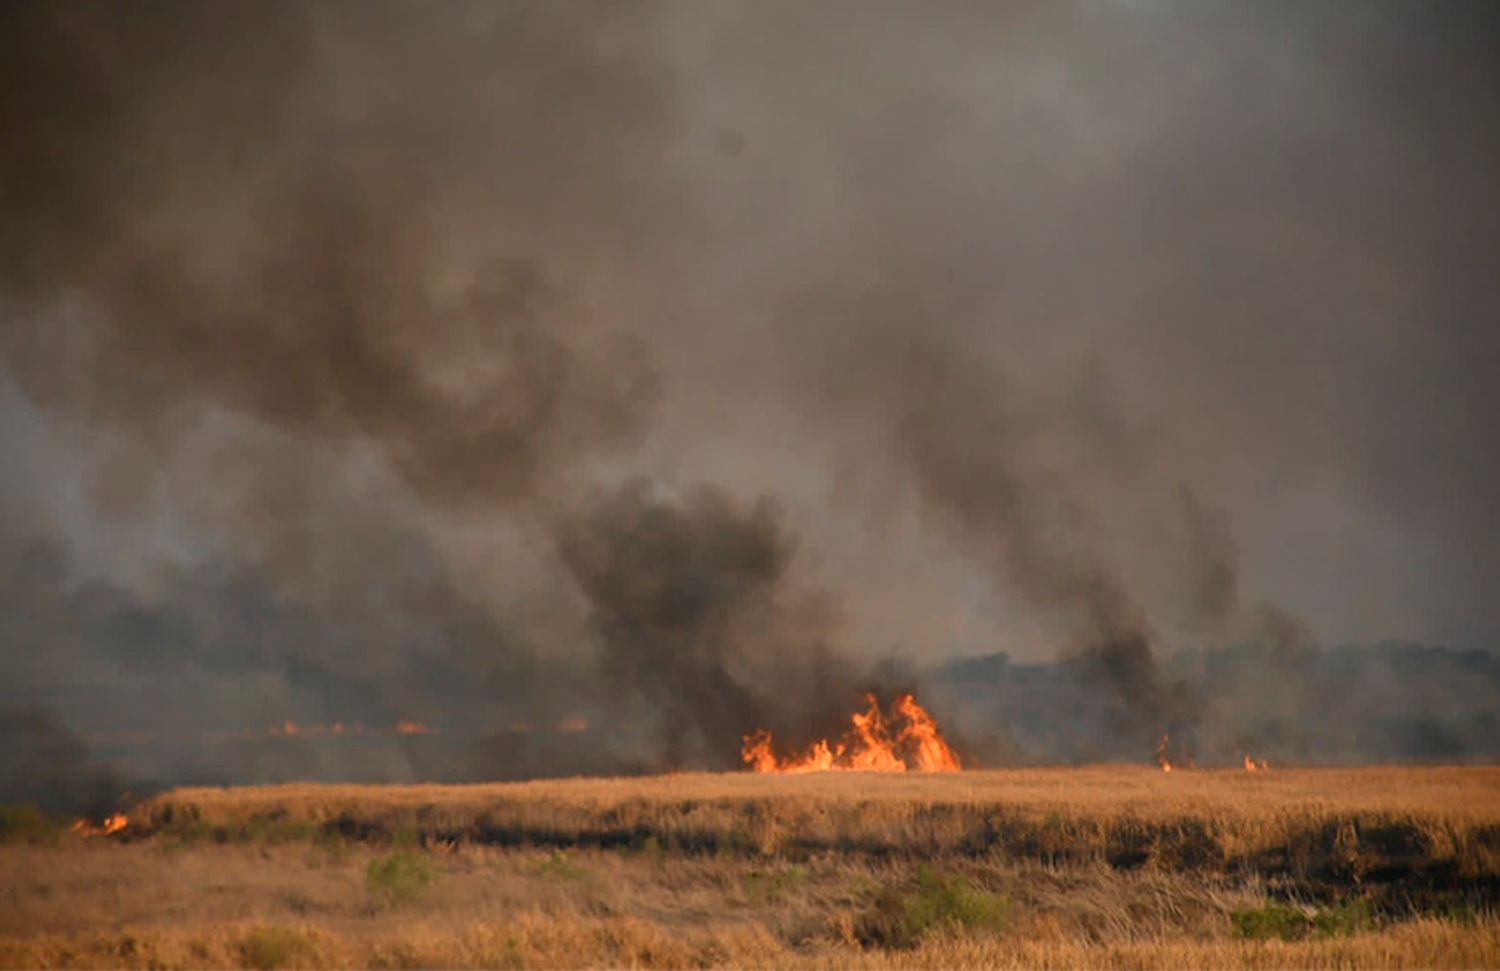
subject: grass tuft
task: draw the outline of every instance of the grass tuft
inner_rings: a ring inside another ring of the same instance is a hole
[[[1285,941],[1297,941],[1312,937],[1331,937],[1350,936],[1374,929],[1375,923],[1372,909],[1368,901],[1362,898],[1352,898],[1329,908],[1305,909],[1269,901],[1260,908],[1233,911],[1230,916],[1236,931],[1244,938],[1255,940],[1279,939]]]
[[[292,928],[269,926],[254,929],[247,933],[240,942],[240,953],[246,966],[263,971],[292,967],[297,965],[316,966],[319,962],[318,950],[314,942],[307,934]]]
[[[29,803],[0,803],[0,844],[56,845],[66,829],[58,820]]]
[[[783,868],[768,870],[750,870],[741,877],[740,882],[747,899],[753,904],[760,906],[776,905],[784,901],[790,892],[807,881],[808,872],[804,866],[793,864]]]
[[[577,880],[586,876],[586,871],[573,860],[572,854],[566,851],[554,851],[546,858],[536,863],[532,870],[535,875],[548,878],[566,880]]]
[[[391,906],[409,903],[415,900],[430,886],[434,878],[430,862],[426,857],[415,853],[399,852],[371,859],[366,870],[366,885],[371,897],[381,904]]]
[[[918,869],[914,886],[888,887],[878,893],[870,908],[855,925],[855,938],[868,947],[915,948],[928,934],[940,930],[1002,930],[1011,906],[1006,898],[974,886],[968,879],[960,876],[944,876],[934,872],[924,865]]]

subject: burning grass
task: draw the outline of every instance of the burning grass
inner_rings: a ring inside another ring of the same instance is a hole
[[[147,966],[901,966],[1499,966],[1500,770],[1489,768],[1173,772],[1118,767],[929,775],[737,775],[575,780],[472,787],[302,786],[173,792],[136,808],[120,834],[90,840],[66,832],[0,849],[0,965]]]
[[[893,718],[888,723],[874,694],[866,696],[866,710],[851,715],[851,726],[842,739],[832,743],[825,739],[816,742],[803,754],[779,758],[774,754],[772,733],[761,728],[745,736],[741,759],[755,772],[762,774],[844,771],[884,772],[954,772],[962,770],[960,760],[946,742],[931,715],[909,694],[898,695],[892,706]]]

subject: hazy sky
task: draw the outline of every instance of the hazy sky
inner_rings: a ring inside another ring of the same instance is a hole
[[[446,692],[521,715],[571,693],[597,660],[650,696],[648,670],[692,656],[691,690],[769,685],[752,643],[793,668],[826,657],[930,659],[1000,650],[1031,660],[1135,637],[1147,652],[1254,638],[1287,621],[1324,643],[1402,638],[1493,649],[1500,639],[1500,20],[1491,3],[894,3],[860,2],[145,5],[7,4],[0,36],[0,316],[0,421],[5,571],[64,601],[11,622],[4,639],[22,691],[70,710],[97,696],[146,698],[170,675],[254,721],[285,707],[414,704]],[[89,657],[115,673],[84,686],[76,665]],[[107,592],[99,625],[78,621]]]

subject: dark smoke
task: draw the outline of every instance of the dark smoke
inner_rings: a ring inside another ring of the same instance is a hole
[[[1493,647],[1498,632],[1500,343],[1497,17],[1486,3],[1210,6],[1190,4],[596,3],[73,4],[22,0],[0,17],[0,445],[0,551],[6,752],[57,751],[60,776],[16,791],[74,807],[93,800],[98,778],[230,782],[294,778],[455,779],[733,765],[741,733],[761,725],[794,742],[836,730],[861,688],[916,681],[954,656],[1009,655],[1022,687],[1058,704],[1006,714],[1016,696],[953,691],[938,720],[992,740],[990,760],[1146,758],[1154,736],[1171,731],[1210,758],[1261,741],[1296,759],[1472,756],[1484,719],[1423,721],[1408,702],[1438,703],[1447,654],[1378,654],[1336,710],[1317,701],[1360,665],[1317,645],[1399,639]],[[434,724],[438,735],[270,736],[280,723],[390,725],[407,718]],[[1319,711],[1349,727],[1287,727]],[[1225,668],[1271,690],[1231,692]]]
[[[1092,507],[1070,480],[1067,469],[1050,466],[1045,452],[1061,440],[1075,440],[1092,455],[1110,444],[1094,440],[1108,429],[1064,407],[1038,413],[1014,397],[1003,377],[930,361],[919,347],[908,351],[906,395],[912,403],[896,430],[914,469],[919,492],[937,520],[1003,584],[1036,608],[1052,612],[1071,629],[1070,660],[1084,676],[1107,684],[1115,695],[1121,722],[1142,738],[1187,728],[1195,716],[1184,685],[1165,683],[1156,665],[1155,635],[1142,606],[1101,550],[1090,545],[1100,533],[1089,522],[1110,512]]]
[[[273,3],[231,13],[172,3],[132,9],[25,3],[8,8],[1,116],[7,131],[25,132],[0,159],[0,204],[9,215],[0,242],[0,269],[18,306],[4,348],[14,376],[33,401],[136,434],[149,446],[169,447],[189,414],[218,408],[336,449],[352,441],[376,447],[408,486],[436,501],[499,503],[530,492],[555,464],[634,434],[653,395],[653,379],[635,337],[588,321],[527,248],[510,255],[501,239],[467,240],[463,208],[477,204],[504,224],[496,234],[520,246],[538,207],[520,173],[489,170],[495,151],[469,123],[498,108],[475,97],[471,85],[510,88],[519,102],[536,86],[556,98],[557,123],[593,138],[645,137],[653,125],[649,81],[573,55],[556,35],[570,26],[563,10],[502,13],[486,34],[460,46],[468,64],[432,72],[426,34],[390,48],[389,82],[430,87],[395,99],[377,88],[355,97],[336,90],[341,58],[359,56],[366,30],[390,42],[403,28],[400,9]],[[609,178],[615,167],[569,139],[553,145],[560,184]],[[519,103],[485,121],[499,137],[530,109]],[[442,108],[449,118],[414,111],[418,103]],[[492,76],[470,76],[482,57]],[[325,29],[340,39],[324,47],[317,38]]]
[[[653,495],[649,484],[638,480],[605,497],[563,530],[562,557],[592,607],[592,622],[605,648],[603,671],[609,683],[626,687],[650,706],[625,723],[655,723],[668,764],[735,766],[746,728],[765,727],[800,740],[837,731],[859,698],[860,671],[834,649],[838,617],[825,595],[799,589],[788,577],[795,546],[776,509],[766,499],[744,508],[710,488],[699,488],[678,505]]]
[[[7,801],[27,802],[51,811],[103,815],[113,810],[126,794],[123,784],[114,771],[93,761],[86,744],[64,726],[54,713],[45,709],[32,707],[14,710],[0,709],[0,778],[4,779],[3,795]]]

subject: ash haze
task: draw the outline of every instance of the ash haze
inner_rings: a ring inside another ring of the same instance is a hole
[[[1493,650],[1500,627],[1500,21],[1490,3],[860,3],[6,4],[0,36],[0,436],[0,569],[5,573],[0,761],[16,795],[81,805],[126,782],[480,778],[736,765],[739,734],[761,725],[794,740],[830,730],[862,690],[917,685],[934,666],[982,654],[1059,667],[1085,694],[1090,731],[1018,752],[997,695],[950,693],[980,760],[1145,757],[1156,733],[1243,739],[1200,685],[1163,663],[1183,650],[1248,645],[1286,664],[1321,645],[1403,640]],[[281,723],[388,725],[429,722],[439,735],[295,743],[262,732]],[[1500,696],[1493,684],[1440,753],[1459,757]],[[1378,757],[1356,744],[1320,750],[1315,732],[1284,744],[1305,759]],[[1374,690],[1338,703],[1357,722],[1396,702]]]

